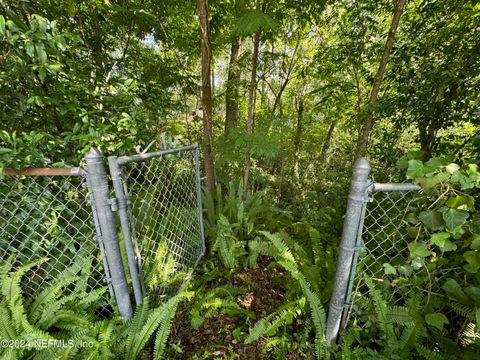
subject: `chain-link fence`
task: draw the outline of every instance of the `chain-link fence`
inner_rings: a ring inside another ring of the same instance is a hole
[[[409,256],[408,244],[415,240],[417,228],[408,223],[408,216],[411,210],[417,206],[416,201],[419,197],[419,190],[401,191],[372,192],[369,201],[366,206],[365,218],[361,240],[359,258],[357,268],[357,273],[370,278],[377,283],[390,289],[392,297],[396,299],[395,303],[399,304],[401,300],[397,294],[402,298],[410,294],[413,284],[396,272],[398,267],[401,271]],[[365,285],[361,283],[360,275],[354,279],[354,296],[366,293]],[[376,185],[372,185],[373,190]]]
[[[327,341],[330,343],[336,340],[339,330],[346,324],[353,305],[357,300],[367,294],[368,288],[362,280],[365,276],[370,277],[375,284],[380,284],[391,304],[401,304],[414,286],[414,280],[406,274],[399,273],[409,257],[409,244],[416,239],[417,228],[409,223],[408,219],[410,210],[418,206],[420,186],[413,184],[395,184],[391,183],[383,184],[373,183],[369,180],[370,164],[364,159],[360,159],[354,166],[343,230],[341,246],[338,262],[333,294],[331,300],[327,328]],[[403,269],[407,273],[407,266]]]
[[[419,185],[406,183],[375,183],[369,180],[370,164],[364,159],[359,159],[354,165],[348,203],[344,223],[333,293],[331,298],[327,326],[327,341],[332,344],[337,338],[339,331],[347,325],[350,318],[358,326],[364,328],[372,321],[372,304],[369,297],[369,288],[364,278],[369,278],[389,306],[404,306],[416,294],[424,293],[428,296],[434,293],[439,294],[441,285],[447,277],[458,277],[458,269],[439,263],[430,269],[426,263],[425,256],[429,256],[431,261],[436,261],[435,251],[429,249],[430,232],[426,224],[419,220],[422,214],[427,214],[429,208],[435,204]]]
[[[85,156],[86,168],[56,169],[48,168],[17,171],[9,169],[0,178],[0,220],[3,224],[0,230],[0,262],[11,261],[12,269],[38,261],[22,280],[21,285],[27,296],[33,297],[48,285],[68,275],[81,277],[86,293],[105,286],[108,290],[99,308],[110,315],[116,308],[126,320],[133,316],[129,287],[131,286],[137,305],[142,303],[144,295],[156,296],[158,303],[173,294],[190,275],[204,252],[204,244],[200,181],[199,150],[197,144],[178,148],[173,144],[155,152],[109,158],[112,188],[109,183],[102,154],[94,148]],[[65,291],[76,291],[73,286]],[[119,222],[114,213],[118,213]]]
[[[113,180],[118,184],[115,189],[117,198],[122,199],[126,206],[120,206],[125,212],[125,217],[121,210],[119,214],[122,221],[127,222],[123,228],[123,236],[133,242],[134,248],[126,251],[131,263],[130,272],[139,277],[138,285],[133,284],[138,293],[155,297],[160,300],[173,294],[190,275],[204,252],[203,226],[202,224],[198,145],[177,148],[167,148],[151,153],[109,159]]]
[[[0,231],[0,264],[10,259],[12,270],[35,261],[39,262],[26,275],[21,284],[26,296],[32,296],[63,277],[70,275],[78,276],[84,280],[84,288],[88,292],[108,285],[108,275],[101,249],[96,239],[96,229],[89,198],[85,174],[82,169],[43,169],[43,173],[38,168],[37,171],[17,172],[10,170],[0,180],[0,220],[2,224]],[[110,312],[107,295],[99,306]],[[68,294],[74,288],[67,287],[64,291]],[[50,173],[63,175],[42,175]]]

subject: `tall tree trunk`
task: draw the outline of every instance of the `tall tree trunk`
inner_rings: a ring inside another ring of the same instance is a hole
[[[355,160],[364,155],[373,125],[373,111],[377,100],[380,87],[382,82],[386,67],[388,63],[396,33],[406,0],[397,0],[394,10],[394,13],[385,45],[381,61],[374,80],[369,100],[369,106],[358,147],[354,158]]]
[[[301,140],[302,135],[304,106],[304,99],[303,94],[301,94],[297,100],[297,123],[294,142],[294,155],[293,168],[294,178],[297,183],[300,177],[299,174],[299,156]]]
[[[252,135],[253,132],[253,123],[254,117],[255,99],[256,81],[257,73],[258,57],[260,38],[260,30],[254,34],[253,45],[252,62],[251,79],[250,77],[249,93],[248,101],[247,124],[247,132]],[[248,187],[249,177],[251,165],[251,158],[249,153],[248,153],[245,160],[244,169],[244,190],[247,191]],[[258,7],[258,1],[257,3],[257,9]]]
[[[204,166],[206,177],[206,184],[209,192],[213,192],[215,187],[215,177],[214,164],[212,150],[212,140],[213,136],[212,119],[212,99],[211,76],[210,65],[211,67],[211,51],[209,35],[208,6],[208,0],[198,0],[200,25],[201,29],[201,71],[202,75],[201,98],[203,114],[203,139],[205,148],[203,153],[204,157]]]
[[[239,94],[240,68],[238,65],[238,60],[240,53],[240,39],[237,38],[233,40],[231,47],[227,81],[226,85],[225,102],[226,113],[225,122],[225,135],[227,135],[232,128],[238,126],[239,105],[238,107]]]

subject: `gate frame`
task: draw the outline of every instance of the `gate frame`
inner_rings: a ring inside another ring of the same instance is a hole
[[[129,197],[128,188],[123,180],[122,173],[122,168],[127,165],[134,162],[143,162],[150,159],[161,158],[166,155],[180,153],[190,151],[194,151],[195,171],[195,187],[197,202],[201,247],[201,252],[197,260],[197,263],[205,253],[205,244],[203,222],[201,183],[199,153],[199,147],[198,143],[180,147],[176,147],[176,143],[170,140],[168,144],[165,140],[165,135],[162,135],[162,144],[164,148],[153,152],[146,152],[155,142],[150,143],[142,153],[128,156],[112,156],[108,157],[108,163],[118,205],[118,211],[125,244],[126,253],[135,300],[137,306],[141,304],[146,293],[144,281],[142,273],[141,258],[136,233],[133,227],[131,203]]]

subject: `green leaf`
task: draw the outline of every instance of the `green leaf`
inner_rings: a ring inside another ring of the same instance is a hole
[[[450,198],[446,203],[447,206],[451,208],[460,208],[464,210],[471,209],[475,208],[474,207],[474,202],[475,202],[473,197],[469,195],[457,195],[455,196]]]
[[[441,248],[443,252],[453,251],[457,249],[457,245],[452,241],[450,240],[446,240],[444,246]]]
[[[460,166],[454,163],[452,163],[446,166],[446,170],[451,174],[452,174],[456,171],[460,169]]]
[[[423,187],[423,188],[428,189],[433,187],[436,185],[446,181],[450,178],[450,176],[447,172],[443,172],[431,177],[427,177],[415,178],[415,181]]]
[[[419,220],[430,230],[438,230],[442,228],[444,224],[443,218],[441,213],[435,210],[430,210],[428,211],[424,211],[419,214]]]
[[[477,306],[480,305],[480,288],[472,286],[470,286],[465,289],[465,293],[474,301]]]
[[[439,232],[441,233],[436,233],[431,236],[430,243],[434,245],[436,245],[443,251],[449,251],[456,250],[457,248],[456,244],[448,239],[451,237],[451,234],[447,232]]]
[[[472,267],[475,272],[479,270],[480,268],[480,252],[479,252],[475,250],[471,250],[464,253],[464,255],[463,255],[465,259]]]
[[[407,171],[407,177],[411,179],[414,179],[422,177],[425,175],[424,171],[424,167],[423,163],[419,160],[409,160],[408,163],[409,165]]]
[[[419,257],[421,258],[429,256],[431,253],[428,249],[426,245],[422,243],[413,242],[408,245],[408,248],[412,257]]]
[[[424,258],[416,257],[412,260],[412,267],[414,270],[418,270],[422,268],[425,264],[424,262]]]
[[[440,169],[447,164],[447,161],[443,158],[433,158],[429,160],[424,164],[424,173],[427,174],[432,174]]]
[[[425,320],[427,324],[436,328],[443,331],[444,325],[449,324],[449,322],[446,316],[442,313],[430,313],[425,315]]]
[[[389,263],[385,263],[382,265],[384,269],[384,272],[386,275],[397,274],[397,272],[395,268],[391,265]]]
[[[55,73],[59,71],[61,69],[62,65],[63,64],[57,63],[50,63],[52,64],[48,64],[47,67],[49,71]]]
[[[454,279],[450,278],[448,279],[447,279],[442,288],[446,292],[448,296],[464,304],[469,302],[468,298],[461,288],[459,284]]]
[[[450,238],[451,234],[447,232],[438,232],[440,233],[436,233],[431,236],[430,243],[439,246],[441,249],[444,245],[446,240]]]
[[[5,35],[6,31],[5,24],[5,20],[4,16],[0,15],[0,33],[3,37]]]
[[[476,250],[480,250],[480,235],[476,235],[476,236],[472,242],[470,246],[471,249]]]
[[[443,218],[445,221],[446,225],[449,230],[452,230],[461,225],[468,219],[469,215],[466,211],[459,210],[455,209],[447,209],[443,214]]]
[[[41,81],[43,82],[45,80],[47,72],[46,73],[46,68],[42,66],[42,67],[39,68],[38,75]]]

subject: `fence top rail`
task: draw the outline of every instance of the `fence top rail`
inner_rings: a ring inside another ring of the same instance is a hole
[[[158,157],[165,155],[191,150],[198,148],[198,142],[190,145],[176,148],[172,148],[168,149],[160,150],[148,153],[137,154],[129,156],[124,156],[118,157],[118,163],[120,166],[125,165],[131,162],[139,162]]]
[[[20,170],[16,170],[11,168],[4,168],[4,175],[9,176],[85,176],[86,172],[83,168],[77,167],[71,168],[25,168]]]
[[[420,185],[408,183],[372,183],[367,189],[367,191],[372,193],[379,192],[402,191],[410,191],[421,190],[422,188]]]

